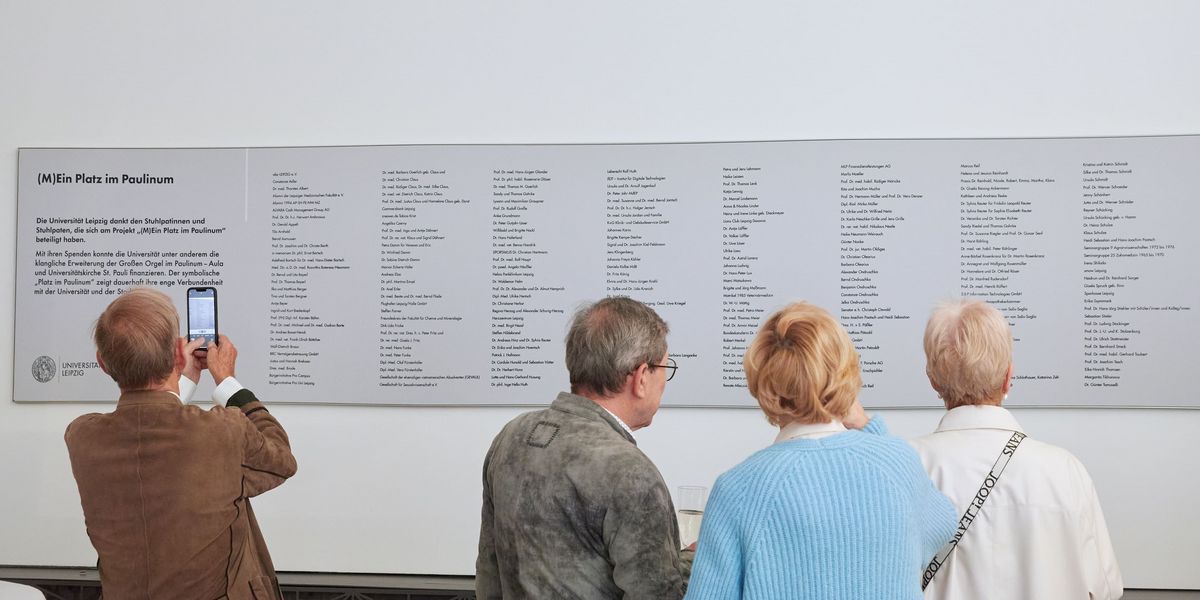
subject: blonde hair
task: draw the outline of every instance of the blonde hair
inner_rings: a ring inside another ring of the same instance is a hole
[[[830,314],[820,307],[804,302],[797,302],[780,310],[769,317],[746,351],[743,365],[749,391],[755,397],[770,423],[777,426],[793,421],[806,424],[830,422],[845,416],[855,400],[861,385],[859,358],[848,334]]]
[[[1012,360],[1012,336],[1008,323],[999,311],[982,300],[972,299],[961,299],[941,304],[932,312],[924,334],[924,348],[927,360],[926,372],[932,385],[949,409],[965,405],[989,404],[1001,395]]]
[[[147,287],[135,287],[122,294],[109,305],[96,321],[93,334],[99,357],[105,370],[121,389],[141,389],[166,379],[175,368],[175,347],[179,329],[178,313],[170,299],[161,292]]]

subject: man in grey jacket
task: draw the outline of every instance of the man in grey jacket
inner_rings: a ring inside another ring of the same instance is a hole
[[[667,356],[667,325],[650,307],[629,298],[611,297],[581,309],[575,315],[566,340],[566,359],[572,393],[560,393],[548,409],[524,414],[507,424],[494,440],[484,462],[482,520],[476,571],[476,595],[481,599],[609,598],[675,600],[684,596],[691,552],[681,553],[678,527],[668,489],[656,467],[637,447],[631,431],[649,425],[659,406],[666,383],[674,374],[675,365]]]

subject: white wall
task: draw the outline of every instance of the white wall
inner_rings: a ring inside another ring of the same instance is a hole
[[[875,2],[479,2],[103,2],[10,0],[0,4],[0,270],[0,281],[14,281],[17,146],[236,146],[455,143],[647,142],[838,138],[1126,135],[1200,133],[1200,4],[1191,2]],[[280,570],[466,574],[473,570],[481,459],[491,438],[516,409],[277,406],[273,411],[290,430],[301,467],[296,479],[258,501],[258,511]],[[1200,493],[1197,476],[1200,411],[1102,410],[1024,410],[1017,414],[1032,436],[1071,449],[1089,466],[1099,488],[1128,587],[1200,588],[1200,524],[1188,509]],[[93,565],[61,437],[65,424],[91,407],[11,404],[14,293],[0,291],[0,565]],[[771,431],[753,410],[667,409],[638,438],[672,485],[706,482],[771,439]],[[887,412],[892,428],[903,436],[924,433],[936,425],[938,411]],[[529,400],[547,403],[557,390],[546,388]]]

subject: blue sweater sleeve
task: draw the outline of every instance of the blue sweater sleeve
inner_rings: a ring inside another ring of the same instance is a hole
[[[721,476],[716,482],[707,503],[685,600],[709,600],[740,599],[743,579],[743,541],[739,531],[737,512],[742,508],[736,484],[731,485],[726,476]]]
[[[921,465],[918,457],[906,444],[903,448],[904,460],[908,467],[908,476],[917,489],[917,517],[920,527],[923,554],[928,562],[955,533],[958,516],[950,500],[935,487]],[[891,436],[882,417],[875,414],[863,428],[863,432],[883,436]]]
[[[923,510],[919,513],[922,519],[923,547],[926,563],[933,558],[936,553],[955,533],[957,529],[958,516],[955,508],[949,499],[933,485],[922,468],[913,476],[919,480],[918,484],[924,492]]]

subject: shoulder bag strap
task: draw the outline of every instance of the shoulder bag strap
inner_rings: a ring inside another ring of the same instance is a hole
[[[996,485],[1002,473],[1026,435],[1020,432],[1014,432],[985,478],[978,491],[960,519],[956,533],[936,554],[924,571],[922,582],[922,591],[926,588],[937,573],[949,558],[974,520],[978,515],[991,492]]]

